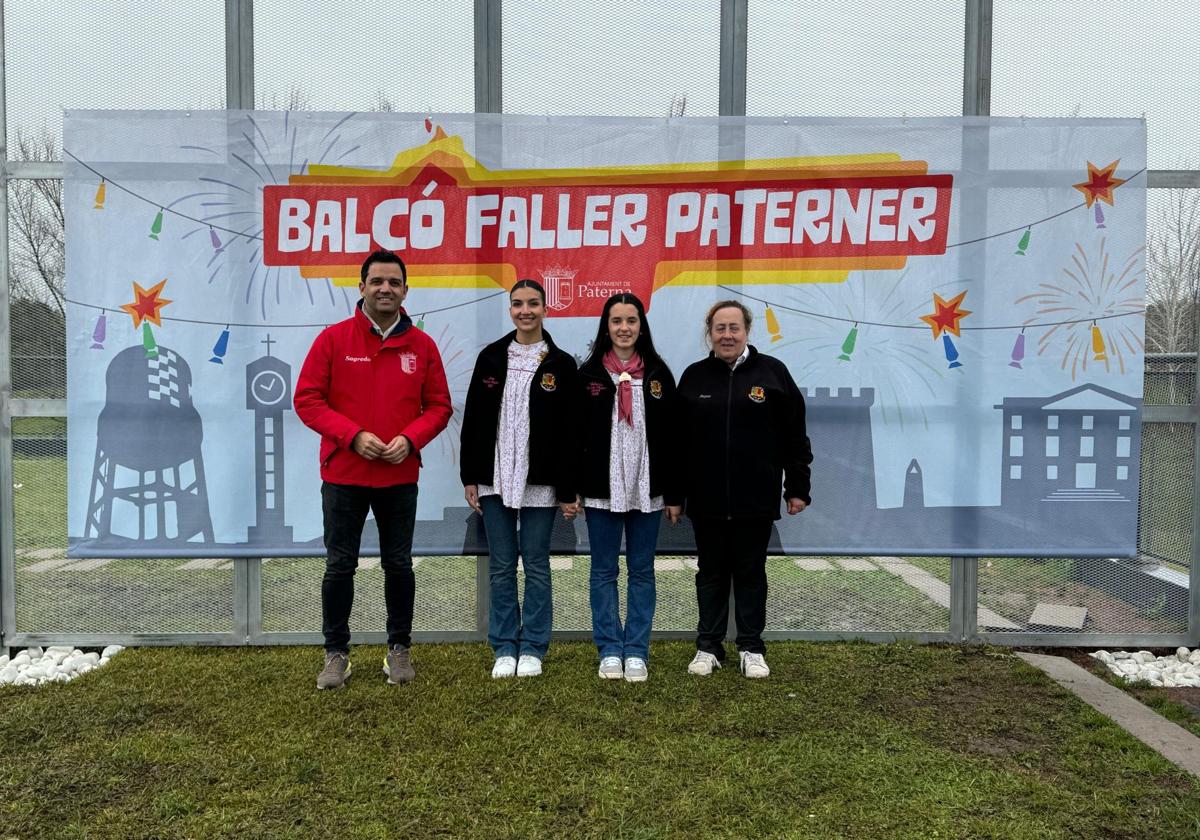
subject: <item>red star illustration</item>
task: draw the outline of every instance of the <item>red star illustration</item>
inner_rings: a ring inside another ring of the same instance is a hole
[[[121,305],[121,309],[133,318],[135,330],[145,320],[161,327],[160,309],[173,301],[158,297],[168,280],[165,279],[149,289],[142,288],[136,281],[132,283],[134,291],[135,300],[131,303]]]
[[[968,292],[964,291],[948,301],[937,294],[933,295],[934,300],[935,312],[928,315],[919,316],[921,320],[931,326],[934,339],[940,337],[943,332],[949,332],[956,336],[960,336],[960,330],[959,321],[971,313],[971,311],[958,308]]]
[[[1088,181],[1072,185],[1085,196],[1086,205],[1089,209],[1097,199],[1114,206],[1113,193],[1114,188],[1124,183],[1127,179],[1116,178],[1114,174],[1119,162],[1119,158],[1102,169],[1098,168],[1089,161],[1087,165],[1088,171]]]

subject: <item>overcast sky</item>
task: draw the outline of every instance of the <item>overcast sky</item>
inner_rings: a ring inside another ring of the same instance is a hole
[[[1009,116],[1142,116],[1148,119],[1151,168],[1200,168],[1200,3],[1183,0],[994,0],[992,112]],[[58,134],[62,108],[214,108],[224,104],[224,16],[222,0],[5,0],[4,9],[9,134],[45,125]],[[944,115],[961,112],[963,4],[952,0],[845,0],[798,3],[791,0],[749,0],[747,110],[752,115]],[[719,73],[719,1],[645,0],[634,2],[504,0],[504,110],[515,113],[665,116],[674,98],[686,96],[689,115],[717,114]],[[375,107],[381,94],[399,111],[467,112],[473,109],[472,0],[353,0],[255,0],[256,89],[260,106],[286,107],[294,89],[314,109],[363,110]]]

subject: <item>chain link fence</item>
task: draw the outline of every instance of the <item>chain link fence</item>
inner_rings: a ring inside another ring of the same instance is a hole
[[[1018,16],[1058,14],[1058,3],[994,3],[994,29],[971,30],[993,3],[935,4],[864,0],[833,6],[716,0],[695,4],[664,0],[617,9],[581,2],[561,3],[553,12],[526,0],[450,2],[400,10],[380,0],[347,7],[268,0],[228,0],[224,22],[218,4],[173,12],[169,22],[148,20],[137,3],[52,2],[3,6],[7,107],[7,356],[11,389],[3,401],[1,466],[11,464],[11,511],[3,510],[2,615],[5,643],[114,641],[230,644],[319,641],[321,559],[68,559],[66,555],[66,389],[62,275],[61,112],[62,107],[219,108],[229,104],[280,109],[434,110],[465,111],[503,104],[506,111],[539,114],[715,115],[920,115],[958,112],[969,88],[991,92],[993,114],[1151,116],[1151,166],[1177,167],[1200,159],[1196,137],[1180,129],[1196,99],[1183,94],[1185,49],[1149,49],[1143,4],[1111,4],[1129,23],[1108,29],[1121,61],[1070,60],[1070,46],[1041,49],[1029,39],[1054,38],[1055,27],[1023,24]],[[1053,558],[775,557],[769,559],[769,635],[805,638],[980,639],[1008,644],[1175,644],[1198,640],[1192,581],[1197,464],[1196,324],[1200,228],[1187,212],[1199,199],[1200,176],[1173,171],[1151,177],[1149,291],[1138,559],[1127,560]],[[486,559],[443,556],[418,558],[415,631],[423,639],[483,639],[486,625]],[[689,636],[695,628],[694,556],[661,556],[656,561],[658,603],[654,627],[660,636]],[[555,627],[563,635],[589,635],[588,557],[554,557]],[[364,558],[357,575],[352,631],[366,641],[382,641],[385,616],[379,558]],[[228,91],[245,87],[233,59],[253,42],[253,101],[228,99]],[[383,53],[364,34],[400,28],[406,37]],[[1134,79],[1178,92],[1167,111]],[[996,56],[991,67],[971,64],[982,48]],[[164,26],[176,27],[184,37],[158,38]],[[1095,5],[1079,3],[1083,21]]]

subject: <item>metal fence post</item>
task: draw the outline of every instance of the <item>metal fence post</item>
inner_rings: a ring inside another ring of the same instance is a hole
[[[720,26],[719,116],[745,117],[746,112],[746,91],[748,20],[748,0],[722,0]],[[722,125],[719,130],[719,155],[722,160],[745,159],[745,125]],[[737,635],[735,594],[731,588],[727,606],[728,614],[725,636],[726,641],[734,641]]]
[[[226,110],[254,109],[254,63],[253,0],[225,0]],[[233,626],[232,631],[236,644],[249,644],[262,638],[262,623],[261,558],[233,558]]]
[[[488,569],[489,557],[485,555],[477,555],[476,560],[476,631],[482,639],[486,641],[489,627],[490,597],[490,581]]]
[[[964,622],[964,602],[968,600],[965,585],[964,571],[967,558],[961,557],[950,557],[950,594],[949,617],[949,632],[954,642],[959,643],[965,641]]]
[[[746,112],[746,92],[748,21],[747,0],[721,0],[720,49],[719,112],[720,116],[744,116]]]
[[[253,109],[255,93],[254,87],[253,28],[253,0],[225,0],[225,16],[226,30],[225,47],[226,69],[226,109]]]
[[[1187,633],[1190,648],[1200,645],[1200,390],[1194,384],[1191,407],[1194,445],[1193,450],[1193,511],[1189,579],[1189,591]],[[1200,317],[1193,309],[1193,317],[1196,321],[1197,340],[1200,341]],[[1194,371],[1200,375],[1200,354],[1193,358]]]
[[[0,644],[4,644],[15,631],[15,559],[12,437],[11,406],[12,390],[11,367],[11,315],[9,287],[8,194],[4,7],[0,2]]]
[[[965,16],[963,114],[967,116],[982,116],[990,114],[991,53],[992,37],[992,0],[967,0]]]
[[[991,50],[992,32],[992,0],[967,0],[965,12],[963,79],[963,116],[986,116],[990,114]],[[965,642],[977,638],[978,584],[978,559],[971,557],[951,557],[951,601],[950,630],[956,641]],[[986,133],[974,142],[968,139],[969,129],[964,128],[964,162],[969,153],[986,165],[989,153]],[[986,218],[986,203],[982,208]]]
[[[502,113],[502,39],[501,26],[502,0],[475,0],[474,8],[475,106],[476,113]]]

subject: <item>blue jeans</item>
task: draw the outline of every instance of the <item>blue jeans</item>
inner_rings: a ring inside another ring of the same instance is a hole
[[[662,512],[632,511],[620,514],[587,506],[585,514],[591,548],[590,593],[594,640],[601,658],[609,656],[648,658],[648,647],[656,601],[654,558]],[[626,540],[627,584],[627,615],[624,630],[621,623],[618,586],[619,556],[623,531]]]
[[[544,658],[549,645],[553,614],[549,548],[556,507],[524,507],[519,510],[505,507],[497,494],[479,498],[489,550],[490,599],[488,640],[496,657],[526,655]],[[523,562],[525,579],[524,616],[519,604],[516,578],[518,552]]]

